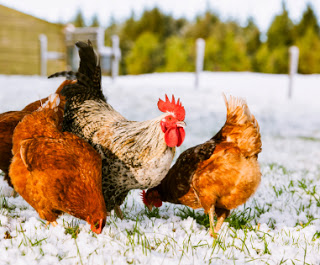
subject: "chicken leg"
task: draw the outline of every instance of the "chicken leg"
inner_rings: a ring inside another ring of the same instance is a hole
[[[210,235],[211,236],[215,238],[217,238],[217,235],[215,229],[214,222],[215,206],[213,205],[211,205],[209,212],[209,218],[210,226],[209,230],[210,229],[209,233]]]
[[[122,220],[124,218],[123,215],[123,214],[119,205],[116,205],[114,209],[117,216]]]
[[[214,231],[216,234],[219,231],[225,219],[229,216],[230,210],[220,208],[216,208],[217,221]]]

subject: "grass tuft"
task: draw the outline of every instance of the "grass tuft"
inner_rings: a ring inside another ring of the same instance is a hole
[[[9,205],[8,201],[7,201],[6,197],[0,197],[0,209],[6,209],[10,212],[16,209],[17,208],[13,205]]]
[[[254,215],[251,213],[252,209],[250,208],[245,208],[244,211],[232,211],[228,218],[224,221],[229,223],[229,227],[232,227],[236,229],[252,229],[251,221],[255,220],[254,219]],[[191,217],[196,220],[197,223],[204,226],[204,227],[209,228],[210,226],[209,216],[206,214],[201,212],[195,211],[195,210],[188,207],[186,207],[182,209],[179,209],[178,208],[179,212],[175,214],[180,217],[183,220],[189,218],[187,217]]]
[[[234,228],[237,229],[253,229],[251,223],[254,219],[254,215],[251,213],[252,209],[250,208],[246,208],[242,211],[233,211],[227,219],[226,217],[226,222],[229,222],[229,226]]]
[[[320,138],[313,137],[301,136],[299,137],[297,137],[303,140],[309,141],[320,142]]]
[[[154,218],[161,218],[159,211],[159,208],[155,207],[151,210],[153,211],[149,211],[147,207],[145,207],[145,211],[144,213],[149,219]]]
[[[183,220],[189,218],[187,217],[191,217],[196,220],[197,223],[206,227],[207,228],[211,227],[210,226],[209,216],[206,214],[199,212],[195,211],[195,210],[188,207],[183,207],[185,208],[180,209],[182,208],[177,209],[179,210],[179,212],[175,214],[180,217]]]
[[[69,234],[73,237],[72,238],[76,239],[77,238],[79,233],[80,233],[79,222],[80,221],[72,220],[70,224],[64,220],[63,221],[63,225],[65,229],[65,234]]]
[[[320,231],[318,231],[313,235],[312,240],[313,241],[314,241],[320,238]]]

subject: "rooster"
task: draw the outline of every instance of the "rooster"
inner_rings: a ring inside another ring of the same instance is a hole
[[[48,98],[42,99],[29,104],[21,111],[11,111],[0,114],[0,168],[4,173],[4,178],[8,183],[12,187],[11,181],[8,173],[10,164],[12,157],[11,148],[12,150],[12,138],[13,132],[18,123],[21,121],[24,116],[29,114],[40,107],[42,103],[47,102]],[[59,128],[62,128],[63,111],[65,102],[63,97],[61,97],[61,101],[58,110],[59,124]],[[59,94],[61,90],[64,86],[73,82],[75,82],[71,80],[65,80],[58,88],[55,92]]]
[[[229,102],[224,95],[227,111],[227,118],[225,124],[217,134],[212,138],[204,143],[188,149],[181,154],[166,176],[159,185],[155,187],[142,192],[143,203],[151,210],[153,206],[160,207],[163,201],[185,205],[195,209],[200,208],[204,208],[205,213],[209,213],[210,229],[210,235],[215,236],[225,219],[229,214],[231,210],[246,202],[251,195],[255,192],[260,182],[261,176],[259,165],[257,159],[260,152],[262,144],[261,142],[258,123],[255,118],[250,112],[245,100],[239,99],[234,97],[230,97]],[[214,214],[217,214],[217,223],[214,227]]]
[[[101,88],[101,70],[90,41],[87,43],[77,41],[76,45],[79,49],[80,65],[77,73],[67,72],[56,73],[49,77],[61,76],[77,76],[77,83],[64,87],[61,93],[67,98],[63,124],[63,130],[71,132],[81,137],[90,143],[101,155],[103,160],[102,177],[103,193],[108,211],[115,210],[117,215],[122,218],[120,206],[131,189],[141,189],[153,187],[159,184],[168,171],[175,154],[175,148],[181,145],[185,137],[184,125],[185,110],[178,98],[177,102],[173,95],[171,102],[167,96],[165,100],[158,100],[158,107],[164,114],[154,119],[140,122],[128,120],[119,113],[106,101]]]
[[[40,217],[55,225],[57,217],[64,212],[87,221],[91,226],[92,232],[101,233],[106,221],[107,214],[102,193],[101,178],[101,167],[102,163],[100,155],[86,142],[82,139],[68,132],[61,132],[58,128],[59,119],[57,113],[59,102],[59,95],[53,94],[49,99],[42,107],[28,115],[27,114],[16,127],[13,136],[13,159],[9,171],[12,183],[15,189],[38,213]]]

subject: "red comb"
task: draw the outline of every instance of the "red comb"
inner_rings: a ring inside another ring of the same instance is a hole
[[[175,99],[173,94],[171,103],[167,95],[165,95],[165,101],[159,99],[158,103],[158,107],[160,111],[165,112],[173,112],[175,116],[176,116],[178,120],[183,121],[185,117],[185,110],[180,101],[180,99],[177,100],[177,102],[175,102]]]
[[[141,196],[144,204],[147,205],[148,205],[148,203],[146,197],[146,193],[144,189],[141,193]]]

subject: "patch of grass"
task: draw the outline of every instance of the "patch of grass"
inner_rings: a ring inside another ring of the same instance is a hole
[[[65,234],[69,234],[73,237],[72,238],[76,239],[79,233],[80,233],[79,222],[74,220],[71,221],[71,223],[69,223],[63,220],[63,225],[65,229]]]
[[[20,231],[17,226],[16,228],[16,232],[22,234],[23,238],[18,247],[20,248],[21,245],[33,247],[38,247],[42,246],[42,242],[45,241],[44,243],[46,243],[46,241],[47,237],[39,239],[36,238],[32,240],[25,234],[25,231],[21,225],[20,223]]]
[[[306,190],[308,186],[307,187],[306,180],[304,179],[300,179],[302,180],[298,180],[298,187],[299,187],[304,190]]]
[[[300,225],[303,229],[304,228],[312,224],[313,221],[317,219],[316,217],[315,219],[313,215],[308,215],[306,216],[308,220],[306,223],[298,222],[297,221],[296,226]]]
[[[9,205],[9,203],[7,201],[6,197],[0,197],[0,209],[6,209],[10,212],[16,209],[17,208],[13,205]]]
[[[303,140],[310,141],[320,142],[320,138],[313,137],[303,136],[299,136],[298,138]]]
[[[189,218],[187,217],[191,217],[196,220],[197,223],[206,227],[207,228],[209,228],[210,227],[209,216],[206,214],[200,212],[196,212],[195,210],[188,207],[184,207],[183,209],[178,208],[179,212],[175,214],[180,217],[183,220]]]
[[[252,229],[252,225],[250,224],[254,219],[254,217],[252,213],[251,214],[252,209],[250,208],[245,208],[244,211],[232,211],[229,217],[225,219],[228,223],[229,221],[229,226],[234,228],[237,229]]]
[[[153,211],[149,211],[147,207],[145,207],[145,211],[144,213],[149,219],[152,218],[161,218],[160,214],[159,213],[159,208],[155,207],[151,210]]]
[[[129,235],[133,235],[137,234],[141,235],[141,233],[138,226],[139,222],[139,218],[137,216],[135,225],[132,230],[130,230],[126,229],[127,234]]]
[[[131,229],[125,229],[126,234],[127,238],[126,246],[130,247],[126,250],[129,251],[130,248],[134,252],[136,248],[140,246],[143,254],[147,256],[151,251],[156,249],[162,244],[166,245],[164,244],[165,240],[163,241],[155,242],[151,242],[143,231],[141,231],[140,226],[139,227],[140,221],[138,217],[137,216],[136,222],[133,228]]]
[[[269,164],[269,166],[270,170],[274,170],[281,169],[283,174],[286,175],[290,172],[284,167],[284,166],[277,163],[273,163]]]
[[[298,187],[305,191],[306,194],[309,195],[314,198],[317,203],[317,207],[320,207],[320,197],[316,192],[316,186],[312,186],[309,184],[307,184],[305,179],[300,179],[302,180],[298,180]]]
[[[254,200],[254,210],[256,211],[255,215],[257,218],[261,216],[263,214],[267,212],[269,212],[270,209],[272,205],[270,204],[266,204],[262,205],[258,204],[256,200]]]
[[[229,223],[229,227],[232,227],[236,229],[252,229],[252,225],[249,223],[254,220],[254,217],[252,213],[251,214],[252,209],[250,208],[245,208],[244,211],[232,211],[228,218],[224,221]],[[189,218],[187,217],[191,217],[196,220],[197,223],[204,226],[204,227],[208,228],[210,227],[210,223],[208,214],[200,213],[202,212],[198,212],[188,207],[186,207],[182,209],[179,209],[179,211],[176,215],[182,218],[183,220]],[[216,216],[215,219],[216,221]]]
[[[75,237],[74,239],[77,250],[77,254],[79,257],[81,265],[83,265],[82,259],[79,248]]]
[[[281,195],[283,192],[283,188],[279,187],[277,189],[274,185],[273,188],[273,189],[275,193],[277,198],[280,196],[281,196]]]
[[[320,231],[318,231],[313,235],[312,240],[312,241],[316,241],[315,240],[320,238]]]

